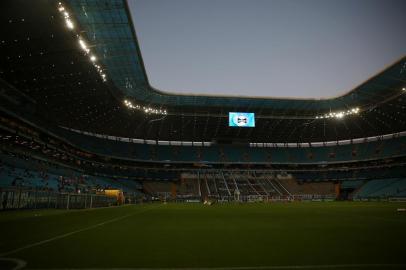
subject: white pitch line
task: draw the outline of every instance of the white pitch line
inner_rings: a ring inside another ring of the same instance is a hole
[[[112,223],[126,218],[137,214],[143,213],[152,209],[153,208],[148,208],[140,211],[115,218],[106,221],[87,227],[56,236],[48,239],[37,242],[20,247],[0,254],[0,257],[4,257],[21,251],[30,248],[44,244],[57,240],[73,235],[78,233],[96,228],[102,226],[106,224]]]
[[[14,258],[0,258],[0,261],[10,261],[15,263],[17,265],[11,270],[19,270],[25,267],[26,266],[26,262],[20,259]]]
[[[177,268],[68,268],[34,269],[37,270],[278,270],[301,269],[349,269],[369,268],[389,269],[393,268],[394,269],[406,268],[406,264],[329,264],[325,265],[305,265],[267,266],[240,267],[217,267]]]

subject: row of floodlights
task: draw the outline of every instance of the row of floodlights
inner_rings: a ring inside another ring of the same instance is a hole
[[[133,104],[132,102],[128,100],[124,100],[124,105],[131,109],[141,110],[148,114],[156,114],[167,115],[167,111],[162,109],[158,109],[150,107],[142,106],[137,104]]]
[[[97,57],[93,54],[88,46],[84,40],[81,36],[77,35],[78,41],[80,48],[84,51],[86,55],[88,55],[90,60],[93,64],[102,78],[103,82],[106,82],[106,75],[101,67],[101,66],[96,63],[97,59]],[[58,5],[58,10],[63,16],[65,20],[66,26],[72,31],[75,27],[73,22],[70,18],[70,15],[61,2],[59,2]]]
[[[341,119],[349,115],[354,115],[359,114],[360,110],[357,106],[356,108],[351,109],[346,111],[332,112],[322,115],[317,116],[314,118],[319,119],[328,119],[332,118]],[[401,91],[406,92],[406,87],[402,87]]]
[[[323,115],[317,116],[314,118],[319,119],[329,119],[333,118],[340,119],[344,118],[346,116],[352,115],[356,115],[360,113],[360,107],[355,107],[357,108],[353,108],[346,111],[331,112]],[[160,109],[157,109],[150,107],[141,106],[137,104],[135,106],[131,101],[127,100],[124,100],[124,103],[128,108],[133,109],[142,110],[146,113],[157,114],[161,114],[166,115],[168,111]],[[402,87],[402,91],[406,91],[406,87]]]
[[[322,115],[314,117],[317,119],[328,119],[332,118],[341,119],[345,117],[345,116],[354,115],[358,114],[360,111],[359,107],[355,108],[345,111],[332,112]]]

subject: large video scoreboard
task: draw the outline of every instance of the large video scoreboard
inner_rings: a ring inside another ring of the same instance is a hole
[[[229,112],[229,126],[232,127],[255,127],[255,115],[254,113],[236,112]]]

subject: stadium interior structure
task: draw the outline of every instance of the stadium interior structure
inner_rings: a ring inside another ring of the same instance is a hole
[[[96,194],[109,189],[123,191],[120,201],[131,201],[156,199],[173,200],[217,201],[286,200],[336,200],[392,199],[406,198],[406,56],[402,58],[344,95],[329,99],[288,99],[257,97],[180,95],[154,89],[149,84],[134,26],[125,0],[67,0],[62,2],[46,0],[26,1],[1,1],[0,81],[1,87],[1,155],[0,188],[4,207],[32,207],[30,200],[22,205],[6,193],[17,188],[27,196],[32,192],[67,194]],[[252,128],[228,127],[228,112],[251,112],[256,114],[256,126]],[[86,200],[75,206],[81,207]],[[43,206],[49,205],[49,199]]]

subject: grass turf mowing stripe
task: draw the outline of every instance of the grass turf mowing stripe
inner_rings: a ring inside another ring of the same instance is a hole
[[[98,223],[94,225],[90,226],[63,234],[50,238],[30,244],[11,250],[0,254],[0,258],[8,256],[19,252],[23,250],[38,246],[57,240],[68,237],[75,234],[85,231],[86,231],[111,223],[127,218],[134,215],[143,213],[153,209],[154,208],[147,208],[149,209],[145,209],[129,214],[125,215],[115,218],[102,222]]]
[[[271,205],[216,205],[212,207],[206,207],[202,205],[172,204],[160,205],[153,210],[139,215],[135,215],[116,222],[22,251],[14,255],[27,262],[27,267],[31,269],[127,269],[140,270],[173,269],[210,270],[297,269],[406,269],[402,245],[405,239],[403,234],[406,220],[395,212],[390,204],[363,204],[323,203],[325,204]],[[149,205],[144,208],[130,207],[103,210],[96,214],[84,211],[76,212],[62,211],[67,214],[47,216],[47,211],[39,218],[24,214],[22,218],[16,218],[3,223],[5,241],[1,253],[73,231],[78,230],[149,208]],[[13,245],[13,239],[24,240]]]

